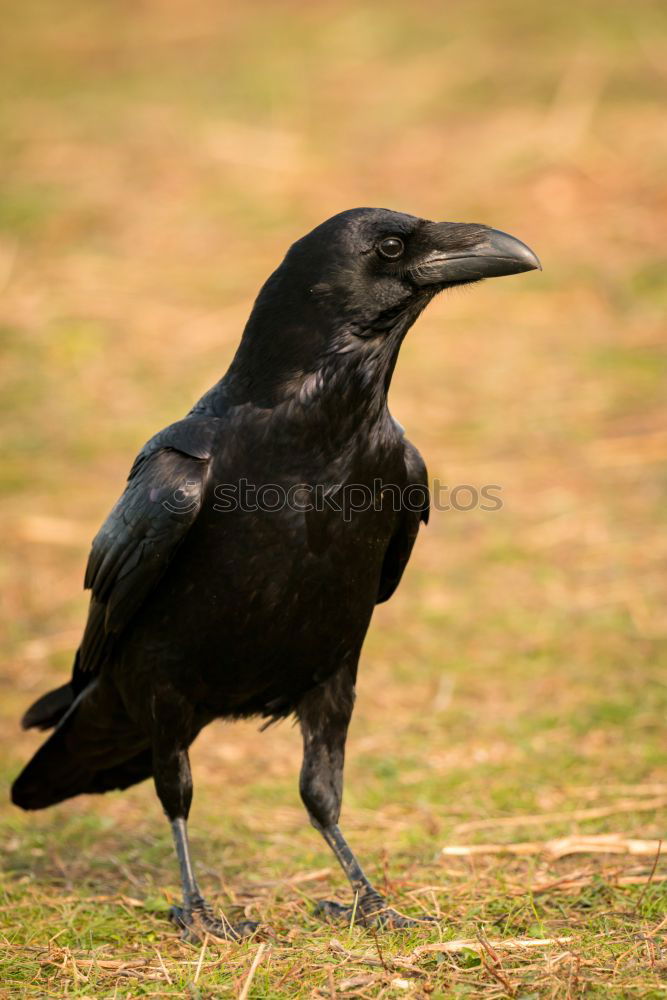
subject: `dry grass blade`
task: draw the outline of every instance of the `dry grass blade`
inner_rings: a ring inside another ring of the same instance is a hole
[[[267,948],[266,942],[261,942],[258,947],[254,957],[244,984],[239,996],[239,1000],[247,1000],[249,992],[254,976]]]
[[[297,873],[286,878],[253,883],[253,888],[271,888],[281,886],[295,886],[304,883],[324,880],[330,876],[332,872],[330,866],[309,872]]]
[[[597,854],[627,854],[637,856],[652,856],[659,852],[662,841],[627,838],[618,834],[577,835],[540,842],[522,842],[510,844],[447,845],[441,850],[444,856],[462,856],[508,854],[520,856],[531,855],[546,855],[554,859],[562,858],[570,855],[590,853]]]
[[[130,960],[115,960],[95,958],[94,959],[78,957],[76,959],[77,965],[88,968],[95,968],[105,970],[116,973],[123,970],[134,969],[139,969],[148,967],[149,963],[148,959]],[[65,949],[59,954],[52,954],[41,959],[40,964],[47,966],[53,966],[57,962],[59,958],[62,958],[62,967],[66,966],[68,958],[72,957],[69,949]]]
[[[209,939],[209,935],[205,934],[202,946],[200,951],[193,981],[195,985],[197,984],[201,971],[204,957],[208,943]]]
[[[386,971],[391,968],[407,970],[413,972],[417,971],[412,963],[402,958],[393,956],[389,959],[384,956],[382,960],[373,956],[356,953],[346,949],[338,939],[332,938],[329,942],[329,949],[343,958],[347,961],[354,963],[367,965],[374,967],[382,968]]]
[[[373,984],[377,981],[377,977],[372,975],[358,975],[344,980],[339,983],[339,990],[342,992],[346,992],[359,989]]]
[[[487,942],[487,946],[497,951],[520,951],[524,949],[551,947],[562,944],[567,944],[573,940],[571,936],[538,939],[534,938],[516,938],[500,939]],[[481,942],[477,939],[459,939],[450,941],[441,942],[418,946],[413,950],[412,954],[417,957],[427,954],[438,953],[449,953],[453,954],[468,950],[479,951]]]
[[[486,938],[481,929],[478,933],[478,939],[483,951],[490,957],[490,962],[485,958],[484,953],[480,955],[482,963],[489,974],[501,984],[505,989],[510,997],[516,996],[516,989],[509,979],[502,965],[502,960],[495,949]]]
[[[667,806],[667,797],[661,796],[642,801],[635,799],[624,800],[608,806],[593,807],[579,810],[500,817],[468,821],[457,825],[454,829],[457,833],[476,830],[489,829],[500,827],[504,828],[520,826],[541,826],[553,823],[575,822],[603,818],[625,812],[640,812],[657,810]]]
[[[530,886],[530,892],[536,895],[556,890],[568,891],[579,890],[591,885],[598,879],[600,875],[577,875],[572,877],[568,876],[546,882],[537,882]],[[634,875],[620,876],[615,873],[607,874],[601,873],[609,884],[620,887],[625,887],[667,882],[667,875]],[[517,893],[521,895],[525,893],[525,885],[517,888]]]
[[[169,985],[173,985],[171,977],[165,965],[160,951],[156,947],[156,953],[161,967],[165,977]]]
[[[663,841],[659,840],[652,867],[643,889],[640,894],[635,904],[634,911],[635,914],[639,912],[648,888],[655,878],[657,866],[659,861],[662,848]]]

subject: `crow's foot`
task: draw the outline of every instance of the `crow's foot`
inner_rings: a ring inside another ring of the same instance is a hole
[[[169,915],[170,919],[182,932],[182,940],[194,943],[200,943],[206,935],[218,940],[227,940],[238,941],[245,937],[252,935],[260,925],[253,921],[243,921],[232,924],[222,915],[221,919],[217,918],[208,904],[203,900],[197,900],[191,904],[183,906],[172,906]]]
[[[426,916],[422,918],[412,918],[404,916],[394,909],[387,906],[386,902],[380,894],[374,891],[360,897],[355,904],[341,904],[334,901],[324,900],[317,903],[314,914],[328,920],[347,922],[348,926],[353,920],[356,925],[383,930],[402,929],[417,927],[430,923],[437,922],[437,918],[430,916]]]

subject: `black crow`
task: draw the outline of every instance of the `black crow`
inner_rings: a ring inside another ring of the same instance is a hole
[[[171,915],[184,932],[236,939],[257,925],[217,919],[201,895],[191,862],[186,826],[193,791],[187,750],[202,728],[216,718],[264,717],[269,721],[294,714],[300,722],[304,750],[299,789],[312,823],[330,845],[355,891],[357,917],[386,926],[408,926],[413,922],[390,909],[368,880],[338,827],[346,735],[353,707],[358,659],[375,604],[389,599],[400,582],[420,525],[428,519],[428,484],[423,460],[388,410],[387,393],[403,337],[436,293],[451,286],[539,268],[535,253],[514,237],[481,225],[433,222],[388,210],[361,208],[337,214],[294,244],[259,293],[230,369],[184,418],[156,434],[135,458],[125,490],[93,542],[84,582],[92,593],[88,618],[69,682],[39,699],[24,715],[24,728],[55,729],[13,784],[12,800],[23,809],[40,809],[76,795],[125,788],[151,776],[173,832],[183,889],[183,903]],[[324,914],[349,914],[349,908],[324,903]]]

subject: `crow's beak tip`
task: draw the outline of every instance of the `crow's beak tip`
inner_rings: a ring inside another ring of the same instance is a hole
[[[519,273],[534,270],[542,270],[541,262],[533,250],[519,239],[506,233],[496,230],[489,230],[488,245],[482,249],[481,253],[499,261],[506,261],[509,266],[506,273]]]
[[[537,270],[542,270],[541,262],[532,249],[520,240],[510,234],[481,225],[441,223],[433,225],[437,249],[431,256],[413,269],[413,278],[420,284],[457,284]]]

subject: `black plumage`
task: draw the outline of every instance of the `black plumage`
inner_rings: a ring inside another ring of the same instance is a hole
[[[161,802],[172,824],[185,896],[173,918],[186,929],[198,924],[214,936],[235,936],[253,929],[247,922],[234,927],[214,917],[201,896],[192,871],[185,826],[193,793],[187,750],[201,729],[215,718],[260,715],[270,720],[295,713],[303,731],[304,756],[299,787],[311,820],[332,847],[358,895],[358,916],[400,926],[409,922],[388,908],[364,875],[338,828],[346,732],[352,711],[358,659],[375,604],[389,598],[399,584],[420,526],[429,518],[425,464],[387,409],[387,392],[403,336],[435,294],[448,286],[539,267],[535,254],[516,239],[483,226],[432,222],[384,210],[358,208],[333,217],[295,244],[260,292],[229,371],[183,419],[159,432],[140,450],[125,490],[94,540],[84,581],[91,594],[89,614],[70,682],[40,698],[24,716],[24,727],[56,728],[13,784],[12,801],[26,809],[39,809],[78,794],[127,787],[152,775]]]

